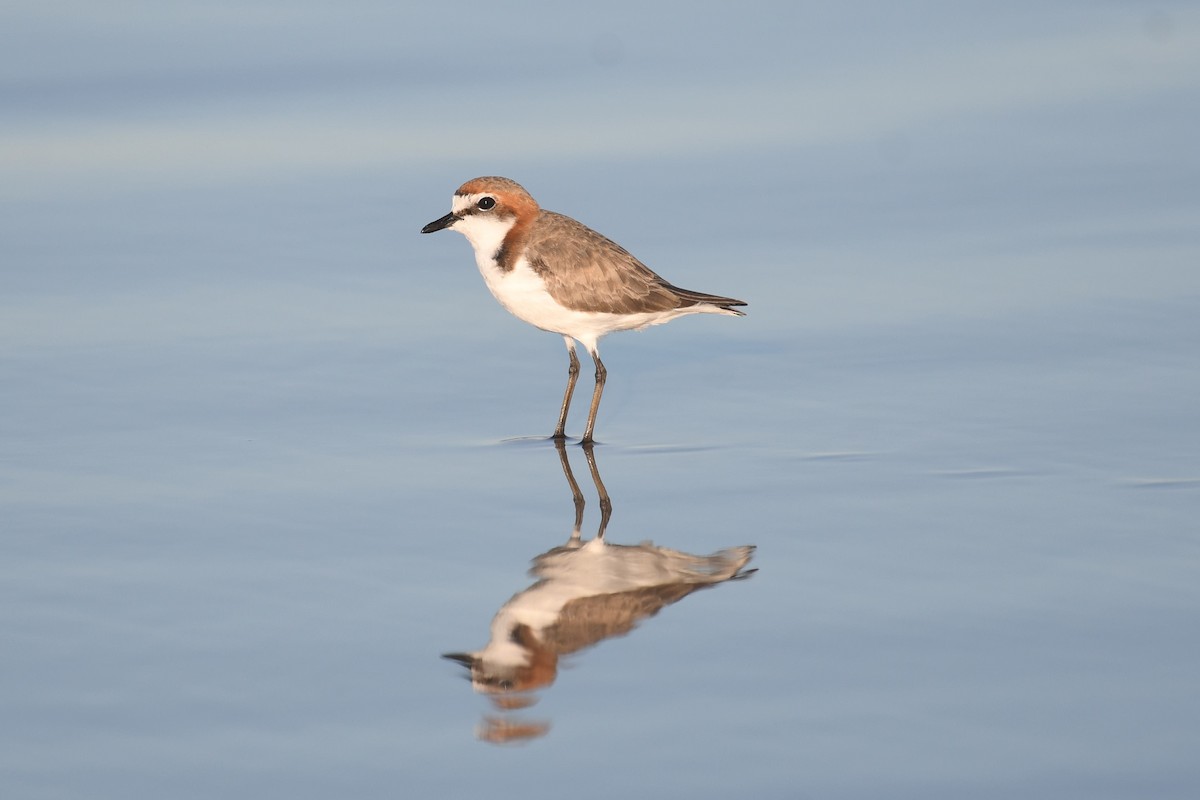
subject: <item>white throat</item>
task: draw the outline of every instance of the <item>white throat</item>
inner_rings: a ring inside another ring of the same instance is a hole
[[[493,214],[466,214],[451,227],[466,237],[475,251],[477,261],[482,269],[484,264],[492,262],[505,237],[516,221],[512,216],[501,218]],[[460,213],[474,206],[482,195],[473,194],[453,197],[452,210],[456,213]]]
[[[485,261],[491,262],[515,222],[515,218],[499,219],[493,216],[469,215],[454,223],[452,230],[459,232],[467,238],[475,251],[478,263]]]

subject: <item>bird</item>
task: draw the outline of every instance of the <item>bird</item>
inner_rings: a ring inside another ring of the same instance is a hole
[[[613,544],[605,537],[612,506],[592,449],[584,448],[590,475],[601,502],[602,512],[598,530],[592,539],[584,540],[581,529],[585,499],[574,474],[562,440],[554,442],[575,505],[574,527],[567,541],[533,558],[529,573],[536,582],[508,600],[493,618],[489,643],[479,651],[443,654],[469,669],[475,690],[497,697],[514,692],[525,692],[548,686],[555,680],[559,657],[575,653],[613,637],[626,635],[645,619],[698,590],[751,577],[758,570],[746,568],[757,548],[752,544],[727,548],[705,556],[658,546],[645,539],[637,545]]]
[[[513,179],[488,175],[467,181],[454,192],[451,211],[420,229],[423,235],[447,229],[463,233],[473,248],[478,268],[495,299],[514,316],[540,329],[562,335],[569,354],[568,381],[552,439],[564,441],[567,416],[580,369],[576,341],[587,350],[595,366],[595,385],[581,444],[593,444],[596,417],[608,373],[597,350],[600,338],[610,333],[661,324],[681,316],[700,313],[744,316],[742,300],[683,289],[664,280],[620,245],[569,216],[541,208],[531,194]]]

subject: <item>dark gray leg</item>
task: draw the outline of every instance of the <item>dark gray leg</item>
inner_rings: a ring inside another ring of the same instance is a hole
[[[601,519],[596,538],[603,538],[612,513],[612,504],[608,493],[601,479],[594,455],[594,445],[590,442],[584,442],[583,447],[591,475],[599,496],[601,511]]]
[[[595,387],[592,399],[588,418],[582,442],[584,444],[592,443],[596,417],[606,378],[607,372],[598,354],[598,350],[591,350],[590,353],[595,365]]]
[[[574,540],[580,538],[582,521],[585,505],[585,498],[572,472],[565,447],[562,439],[556,439],[554,443],[560,459],[560,464],[572,492],[575,509],[575,518],[574,527],[570,538]]]
[[[567,385],[556,428],[552,438],[559,440],[565,439],[565,425],[569,408],[580,369],[579,362],[576,352],[574,340],[569,337],[564,336],[570,359]]]

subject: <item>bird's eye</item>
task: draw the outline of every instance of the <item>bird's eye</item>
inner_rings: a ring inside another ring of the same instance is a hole
[[[490,210],[495,206],[496,202],[494,198],[490,197],[482,197],[477,203],[477,207],[482,210]]]

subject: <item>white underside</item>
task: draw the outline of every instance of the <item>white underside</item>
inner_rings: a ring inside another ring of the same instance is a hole
[[[518,261],[511,272],[503,272],[491,259],[479,257],[476,261],[488,287],[500,304],[516,317],[541,329],[572,337],[591,352],[596,352],[598,340],[604,335],[617,331],[638,329],[662,323],[686,314],[709,312],[721,313],[720,309],[709,306],[696,306],[680,309],[632,314],[618,314],[572,310],[558,303],[549,293],[543,280],[534,272],[523,258]]]
[[[477,653],[490,668],[522,666],[528,662],[528,651],[513,640],[511,633],[520,625],[528,626],[539,639],[545,629],[559,621],[565,606],[574,600],[634,591],[654,586],[705,585],[730,580],[749,560],[752,548],[733,548],[705,556],[695,555],[657,546],[648,541],[637,545],[609,545],[603,539],[595,538],[584,543],[556,549],[537,557],[531,573],[539,579],[534,585],[512,597],[498,612],[491,624],[491,637],[486,647]]]
[[[711,313],[728,314],[732,312],[710,305],[689,306],[685,308],[634,314],[618,314],[572,310],[558,303],[547,290],[546,284],[522,256],[511,271],[503,271],[492,258],[511,226],[492,217],[467,216],[455,224],[453,229],[463,234],[470,242],[475,252],[477,265],[490,291],[501,305],[516,317],[543,330],[560,334],[576,340],[592,353],[596,353],[598,340],[606,334],[617,331],[638,329],[667,322],[677,317],[695,313]],[[456,212],[474,201],[475,195],[454,198]]]

